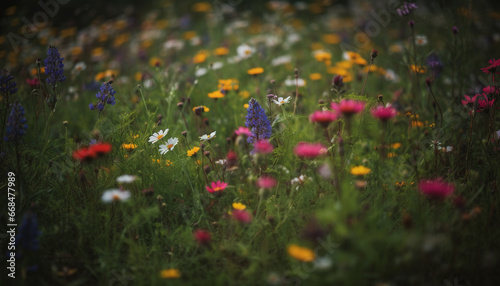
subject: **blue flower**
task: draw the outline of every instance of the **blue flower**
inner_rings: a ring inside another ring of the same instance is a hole
[[[271,128],[271,124],[266,115],[264,110],[256,100],[253,97],[249,102],[249,106],[247,110],[247,114],[245,118],[246,119],[245,126],[251,129],[252,135],[248,137],[247,142],[252,144],[258,140],[263,139],[269,139],[272,133]]]
[[[429,55],[426,60],[426,64],[431,72],[433,78],[438,78],[443,67],[443,65],[438,56],[434,53],[433,53]]]
[[[65,80],[65,76],[63,75],[63,71],[64,66],[63,62],[64,58],[60,58],[60,55],[56,47],[50,46],[47,53],[48,57],[44,60],[45,68],[45,72],[47,76],[47,81],[51,86],[55,87],[58,82],[62,82]]]
[[[12,105],[12,108],[10,114],[7,121],[6,130],[6,135],[4,138],[5,141],[18,141],[25,133],[27,126],[25,116],[25,112],[23,106],[17,102]]]
[[[0,92],[5,95],[13,94],[17,92],[16,83],[13,77],[9,71],[5,69],[1,71],[0,76]]]
[[[112,81],[108,81],[110,82],[105,82],[101,87],[99,92],[95,95],[98,100],[97,104],[92,103],[89,105],[89,109],[92,110],[96,110],[96,109],[100,112],[104,110],[106,104],[113,105],[115,105],[115,99],[114,94],[115,96],[116,92],[111,85]]]

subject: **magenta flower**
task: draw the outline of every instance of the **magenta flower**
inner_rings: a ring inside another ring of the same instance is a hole
[[[474,95],[476,96],[470,97],[468,95],[464,95],[465,99],[466,100],[461,100],[462,104],[465,105],[469,105],[469,104],[473,106],[474,103],[479,95],[479,94]]]
[[[380,105],[370,111],[373,117],[382,121],[385,122],[396,116],[397,113],[395,109],[389,104],[388,105],[384,107],[385,106]]]
[[[418,187],[421,193],[431,199],[436,199],[440,200],[444,199],[449,196],[454,192],[455,188],[453,184],[449,184],[445,182],[440,179],[435,180],[428,180],[420,181]]]
[[[481,94],[477,101],[479,106],[477,111],[480,112],[491,109],[493,106],[495,99],[489,100],[487,96],[484,93],[482,96]]]
[[[241,127],[241,126],[236,130],[235,131],[236,135],[241,135],[243,134],[247,136],[248,137],[252,136],[254,134],[248,129],[250,128],[245,127]]]
[[[220,192],[224,190],[227,186],[228,184],[224,182],[218,181],[216,182],[212,182],[211,184],[211,188],[207,186],[206,187],[206,188],[209,193]]]
[[[266,139],[261,139],[263,140],[258,140],[258,141],[254,143],[254,146],[253,153],[257,153],[266,154],[272,153],[272,152],[274,149],[273,145]]]
[[[500,71],[497,71],[497,67],[499,67],[500,65],[500,58],[495,60],[494,58],[488,61],[489,65],[490,66],[480,69],[485,73],[493,73],[500,74]]]
[[[300,158],[312,159],[323,155],[327,153],[327,148],[323,145],[320,143],[311,143],[301,142],[297,144],[297,145],[294,149],[294,153]]]
[[[276,186],[277,185],[277,181],[275,178],[268,176],[262,176],[257,180],[256,184],[259,188],[270,189]]]
[[[232,215],[234,219],[242,223],[247,224],[251,223],[252,219],[252,217],[250,213],[246,210],[240,210],[236,209],[232,211]]]
[[[325,110],[327,111],[316,111],[312,114],[311,114],[309,118],[311,122],[317,122],[323,126],[324,128],[328,127],[329,124],[334,121],[337,120],[338,116],[337,113],[335,113],[331,111]]]
[[[195,239],[198,243],[200,245],[207,245],[209,244],[211,240],[211,236],[210,232],[207,231],[202,229],[197,229],[193,234],[193,235]]]
[[[357,114],[361,112],[364,108],[366,102],[347,99],[343,99],[340,103],[332,102],[330,107],[338,113],[342,113],[344,116],[349,117],[355,114]]]
[[[482,89],[483,90],[483,94],[487,94],[492,93],[490,94],[497,93],[498,95],[498,90],[495,90],[495,87],[491,86],[488,86]]]

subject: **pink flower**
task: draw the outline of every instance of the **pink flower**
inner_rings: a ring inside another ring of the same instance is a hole
[[[200,229],[199,229],[195,231],[193,235],[197,242],[201,245],[207,245],[210,243],[211,239],[211,235],[208,231]]]
[[[493,106],[495,99],[489,100],[487,96],[484,93],[483,95],[479,95],[478,101],[477,101],[479,106],[477,111],[479,112],[491,109]]]
[[[253,152],[256,153],[269,154],[270,152],[271,154],[274,149],[273,145],[266,139],[261,139],[263,140],[258,140],[258,141],[254,143],[254,147]]]
[[[500,65],[500,59],[496,59],[495,61],[494,57],[492,60],[491,58],[488,62],[490,65],[487,67],[480,69],[485,73],[495,73],[500,74],[500,71],[497,71],[497,67],[499,67]]]
[[[451,195],[455,191],[454,185],[446,183],[440,179],[435,180],[428,180],[420,181],[418,187],[420,192],[429,198],[442,200]]]
[[[298,145],[294,148],[294,152],[298,157],[303,158],[312,159],[325,154],[327,153],[327,149],[325,146],[320,143],[311,143],[301,142],[297,144]]]
[[[252,136],[254,134],[248,129],[250,128],[245,127],[241,127],[241,126],[236,130],[235,131],[236,135],[241,135],[243,134],[247,136],[248,137]]]
[[[319,123],[325,128],[332,122],[338,119],[338,114],[331,111],[325,110],[327,111],[316,111],[312,114],[309,116],[311,122],[317,122]]]
[[[466,100],[461,100],[461,101],[463,105],[467,105],[469,104],[473,105],[479,95],[479,94],[474,95],[476,96],[470,97],[468,95],[464,95],[464,96]]]
[[[38,78],[32,78],[34,79],[27,78],[26,81],[28,85],[33,88],[38,86],[39,85],[39,81]]]
[[[483,90],[483,94],[496,93],[498,94],[499,93],[498,90],[495,90],[495,87],[492,86],[488,86],[482,89]]]
[[[343,99],[340,103],[332,102],[330,107],[338,113],[342,113],[344,116],[349,117],[355,114],[357,114],[361,112],[364,108],[366,102],[347,99]]]
[[[396,109],[395,109],[390,105],[388,105],[385,107],[381,105],[380,105],[370,111],[373,117],[385,122],[397,115]]]
[[[277,185],[277,181],[275,178],[268,176],[262,176],[257,180],[256,184],[259,188],[270,189],[276,186]]]
[[[234,219],[242,223],[247,224],[251,223],[252,219],[252,217],[250,213],[245,209],[243,210],[238,210],[236,209],[232,211],[232,215]]]
[[[218,192],[222,191],[226,188],[228,184],[224,182],[218,181],[216,182],[212,182],[211,184],[211,188],[207,186],[206,187],[207,191],[210,193]]]

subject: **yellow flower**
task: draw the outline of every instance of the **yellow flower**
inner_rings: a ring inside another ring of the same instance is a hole
[[[237,202],[233,203],[232,206],[233,208],[238,210],[242,210],[246,209],[246,206],[244,204]]]
[[[161,59],[157,57],[152,57],[154,58],[151,58],[149,62],[150,66],[155,67],[160,66],[162,64],[162,60]]]
[[[258,68],[253,68],[247,71],[248,74],[251,75],[256,75],[260,74],[264,72],[264,69],[260,67],[256,67]]]
[[[113,44],[114,47],[118,47],[129,41],[130,35],[129,33],[124,33],[115,37]]]
[[[249,105],[250,104],[244,104],[244,108],[247,109],[248,109]]]
[[[215,91],[211,93],[208,94],[208,97],[211,98],[217,99],[218,98],[223,98],[225,96],[224,93],[223,94],[220,90],[216,90],[218,91]]]
[[[193,12],[209,12],[211,9],[212,8],[210,3],[206,2],[200,2],[193,4],[193,6],[191,8]]]
[[[200,148],[198,147],[193,147],[193,148],[187,151],[187,156],[190,157],[194,155],[198,152]]]
[[[395,153],[391,152],[387,154],[387,157],[390,158],[396,157],[398,155]]]
[[[92,56],[97,57],[99,57],[103,55],[104,53],[104,51],[102,47],[96,47],[98,48],[94,48],[91,52]]]
[[[323,45],[320,43],[312,43],[311,46],[311,50],[314,51],[323,49]]]
[[[83,50],[82,47],[78,46],[76,46],[72,48],[71,51],[71,55],[76,56],[80,55],[81,54]]]
[[[196,36],[196,32],[194,31],[186,31],[183,36],[185,40],[189,40],[195,37]]]
[[[293,245],[289,245],[287,251],[290,256],[300,261],[306,262],[310,262],[314,260],[315,258],[314,252],[310,249],[305,247],[297,246],[299,245],[291,244]]]
[[[323,41],[328,44],[337,44],[341,42],[341,38],[336,34],[326,34],[322,36]]]
[[[239,96],[245,99],[249,97],[250,95],[250,93],[248,91],[244,90],[243,90],[239,92]]]
[[[368,62],[364,59],[362,58],[360,54],[355,52],[349,51],[348,51],[344,53],[344,57],[348,60],[355,64],[362,65],[367,65]]]
[[[178,269],[172,268],[170,269],[166,269],[161,271],[160,273],[160,277],[166,279],[178,278],[181,277],[181,273]]]
[[[410,69],[414,72],[419,73],[424,73],[426,72],[426,68],[422,66],[410,65]]]
[[[239,81],[236,79],[226,79],[228,80],[223,79],[219,79],[218,88],[221,89],[221,88],[227,91],[234,90],[238,90],[239,86]]]
[[[226,55],[230,52],[229,51],[226,47],[219,47],[215,49],[214,52],[215,55],[220,56]]]
[[[371,172],[371,169],[363,166],[355,166],[357,167],[352,167],[350,173],[351,171],[351,174],[360,176],[368,174]]]
[[[424,126],[423,122],[419,121],[415,121],[413,120],[411,121],[412,127],[422,127]]]
[[[393,143],[395,144],[391,144],[391,148],[396,149],[400,148],[402,145],[401,143]]]
[[[327,62],[331,61],[331,57],[332,57],[330,53],[323,51],[317,51],[319,52],[315,52],[314,55],[315,59],[320,62]]]
[[[140,72],[136,72],[134,75],[134,79],[137,81],[141,81],[143,77],[142,73]]]
[[[146,40],[142,42],[141,45],[142,48],[148,48],[152,46],[153,42],[152,40]]]
[[[334,66],[345,69],[349,69],[351,68],[353,64],[352,62],[348,60],[343,60],[345,61],[341,61],[335,64],[337,65]]]
[[[310,74],[309,78],[314,81],[315,80],[320,80],[322,77],[323,76],[319,73],[313,73],[311,74]]]
[[[199,106],[195,107],[192,109],[194,113],[196,109],[202,107],[204,109],[203,112],[209,112],[210,109],[208,107],[204,106]]]
[[[132,143],[124,143],[121,145],[122,149],[130,150],[129,151],[134,149],[137,148],[137,145]]]
[[[202,63],[206,60],[208,56],[208,52],[204,50],[203,50],[201,51],[200,51],[195,55],[193,59],[193,63],[197,64]]]

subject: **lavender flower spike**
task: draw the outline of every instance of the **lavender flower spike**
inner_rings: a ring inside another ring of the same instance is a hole
[[[247,114],[245,118],[246,119],[245,126],[251,129],[252,135],[248,137],[247,142],[252,144],[258,140],[265,139],[269,139],[272,133],[271,128],[271,124],[266,115],[264,110],[256,100],[253,97],[249,102],[249,106],[247,110]]]

